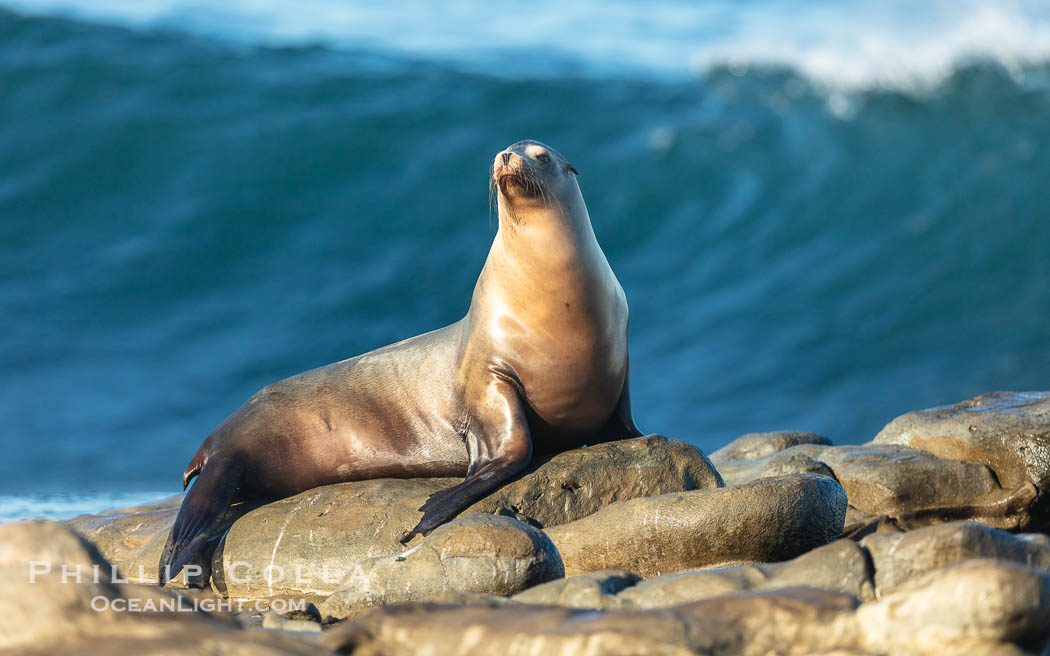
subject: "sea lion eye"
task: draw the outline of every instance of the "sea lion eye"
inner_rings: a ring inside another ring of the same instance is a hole
[[[539,153],[541,154],[536,155],[536,159],[542,163],[545,164],[549,163],[550,159],[548,155],[544,153]]]

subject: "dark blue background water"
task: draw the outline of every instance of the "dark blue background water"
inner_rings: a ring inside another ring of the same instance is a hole
[[[167,32],[0,13],[0,496],[177,490],[182,469],[204,436],[258,388],[274,380],[453,322],[462,316],[494,231],[487,205],[487,167],[494,152],[523,137],[546,141],[577,167],[598,238],[626,291],[631,309],[632,394],[638,425],[712,450],[743,432],[797,428],[825,433],[837,442],[864,442],[896,415],[995,389],[1050,389],[1050,67],[1037,63],[1009,70],[995,61],[970,62],[922,93],[873,87],[832,94],[789,66],[714,67],[698,77],[574,73],[570,64],[543,75],[484,71],[352,48],[255,45]]]

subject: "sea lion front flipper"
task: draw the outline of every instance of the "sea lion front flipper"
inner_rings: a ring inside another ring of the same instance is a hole
[[[483,496],[507,481],[524,468],[531,459],[532,445],[524,405],[519,386],[505,376],[496,375],[482,394],[482,402],[473,410],[465,438],[470,456],[470,463],[465,481],[455,486],[432,494],[419,509],[424,515],[417,525],[401,539],[405,543],[415,534],[425,534],[449,520]]]
[[[206,461],[197,479],[185,497],[167,540],[158,565],[158,584],[163,586],[187,565],[196,565],[200,567],[200,571],[193,581],[187,580],[187,584],[205,587],[210,576],[211,554],[208,549],[208,543],[214,538],[213,534],[222,523],[238,489],[242,471],[241,465],[222,459]]]

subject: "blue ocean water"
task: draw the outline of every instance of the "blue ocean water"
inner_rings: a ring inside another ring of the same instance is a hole
[[[792,429],[818,431],[841,443],[866,441],[896,415],[998,389],[1050,389],[1050,6],[1031,2],[864,2],[628,3],[538,3],[502,10],[478,2],[370,4],[315,0],[301,3],[152,0],[137,2],[0,2],[0,518],[65,515],[177,492],[183,468],[203,438],[254,391],[269,382],[453,322],[463,315],[494,230],[486,200],[491,154],[524,137],[545,141],[575,164],[596,231],[631,303],[632,396],[638,425],[712,450],[745,431]]]

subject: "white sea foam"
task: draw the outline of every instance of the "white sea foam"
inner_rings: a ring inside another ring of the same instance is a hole
[[[141,505],[172,496],[172,491],[163,492],[105,492],[58,494],[32,494],[0,495],[0,523],[32,519],[64,520],[81,514],[96,513],[103,510]]]
[[[992,57],[1010,68],[1050,60],[1050,4],[1044,0],[935,0],[919,4],[908,0],[865,0],[858,2],[775,0],[748,3],[720,1],[700,5],[680,0],[633,2],[625,0],[534,0],[528,3],[494,4],[481,0],[454,0],[437,4],[420,0],[394,0],[382,3],[338,0],[123,0],[0,0],[0,5],[33,14],[58,14],[141,27],[172,27],[219,38],[271,45],[322,44],[440,61],[479,71],[497,62],[501,74],[548,75],[552,59],[573,62],[580,71],[599,75],[628,73],[683,76],[727,63],[740,72],[757,63],[792,66],[824,84],[852,89],[871,86],[910,87],[927,85],[944,78],[961,60]],[[542,53],[545,57],[520,56],[524,53]]]

